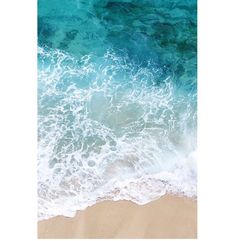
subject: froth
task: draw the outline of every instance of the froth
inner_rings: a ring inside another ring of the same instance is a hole
[[[143,204],[159,197],[168,192],[196,197],[196,159],[194,155],[196,147],[196,94],[180,92],[169,77],[161,82],[158,77],[161,73],[161,69],[155,68],[151,62],[144,66],[129,61],[128,57],[124,55],[121,57],[111,51],[107,52],[103,57],[96,57],[91,54],[78,59],[62,51],[39,48],[39,81],[38,154],[38,177],[39,219],[43,219],[60,214],[70,216],[78,209],[83,209],[97,202],[104,200],[131,200],[139,204]]]

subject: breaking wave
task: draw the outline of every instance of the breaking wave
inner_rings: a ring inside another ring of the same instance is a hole
[[[103,200],[130,200],[139,204],[143,204],[156,199],[167,193],[196,197],[197,193],[196,146],[197,105],[196,88],[189,86],[181,89],[176,85],[171,76],[161,78],[163,70],[150,61],[145,64],[132,62],[124,52],[120,55],[111,49],[101,56],[90,54],[79,57],[74,56],[64,51],[39,46],[38,77],[38,185],[39,209],[39,220],[58,215],[73,216],[76,210],[81,210]],[[185,85],[193,85],[189,81]]]

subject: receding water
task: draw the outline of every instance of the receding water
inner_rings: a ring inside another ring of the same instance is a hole
[[[73,216],[76,210],[85,208],[101,200],[131,200],[139,204],[143,204],[158,198],[166,193],[171,193],[193,197],[197,197],[196,143],[197,121],[197,43],[197,20],[195,0],[138,0],[97,1],[87,0],[38,0],[38,175],[39,220],[58,215]]]

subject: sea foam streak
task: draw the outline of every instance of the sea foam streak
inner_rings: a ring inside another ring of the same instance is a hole
[[[38,106],[38,178],[39,220],[58,215],[73,216],[76,210],[81,210],[103,200],[131,200],[139,204],[143,204],[158,198],[166,193],[173,193],[196,198],[197,179],[196,174],[196,93],[189,93],[181,92],[174,84],[170,77],[162,81],[157,81],[162,71],[150,62],[146,65],[134,64],[123,53],[122,57],[110,50],[101,57],[96,57],[91,54],[78,59],[62,51],[39,47],[38,86],[39,95]]]

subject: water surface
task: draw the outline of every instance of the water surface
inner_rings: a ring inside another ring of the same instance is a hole
[[[196,157],[197,97],[197,80],[196,76],[197,60],[196,52],[197,30],[196,0],[167,1],[155,0],[100,1],[66,0],[38,0],[38,161],[38,180],[39,220],[61,214],[68,216],[73,215],[75,210],[83,209],[101,200],[130,200],[142,204],[153,200],[167,193],[196,197]]]

